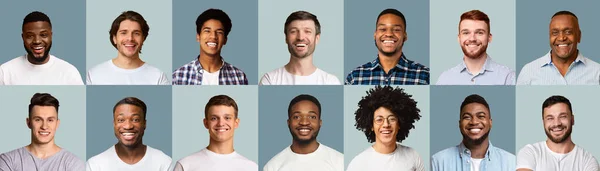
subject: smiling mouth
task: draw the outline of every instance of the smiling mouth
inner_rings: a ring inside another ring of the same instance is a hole
[[[225,132],[229,130],[228,128],[219,128],[214,130],[217,132]]]
[[[469,131],[469,132],[473,134],[477,134],[481,132],[482,129],[478,128],[472,128],[467,130]]]
[[[34,53],[39,54],[43,53],[45,48],[42,46],[35,46],[32,48]]]
[[[39,132],[39,134],[45,136],[50,134],[50,132]]]
[[[131,140],[135,137],[136,133],[121,133],[121,136],[126,140]]]
[[[392,131],[390,130],[383,130],[379,132],[382,134],[387,135],[388,135],[392,133]]]
[[[295,44],[296,47],[305,47],[308,45],[306,44]]]
[[[212,47],[216,47],[217,43],[212,42],[208,42],[207,44],[206,42],[207,46]]]

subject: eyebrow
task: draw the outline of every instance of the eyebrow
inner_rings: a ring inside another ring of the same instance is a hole
[[[293,110],[292,115],[296,114],[300,114],[303,112],[298,111],[294,111]],[[317,114],[317,112],[315,111],[310,111],[307,113],[312,114]]]

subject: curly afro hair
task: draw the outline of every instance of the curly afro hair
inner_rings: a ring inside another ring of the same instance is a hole
[[[398,119],[398,123],[400,128],[398,133],[396,136],[396,141],[400,142],[407,138],[410,130],[414,128],[414,123],[421,118],[420,109],[417,108],[417,102],[411,98],[413,96],[404,92],[404,89],[398,87],[394,88],[387,86],[382,87],[378,86],[367,91],[367,95],[360,100],[358,104],[358,108],[355,113],[356,129],[364,132],[370,144],[371,143],[376,141],[375,132],[372,130],[374,122],[374,113],[378,108],[383,107],[391,111]]]

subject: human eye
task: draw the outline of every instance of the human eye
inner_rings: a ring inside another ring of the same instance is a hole
[[[469,120],[471,119],[471,116],[467,115],[463,115],[462,119]]]
[[[394,122],[394,123],[398,121],[399,120],[395,117],[390,117],[388,118],[389,122]]]
[[[292,119],[296,120],[300,119],[300,117],[296,115],[295,115],[291,117],[293,118]]]
[[[556,30],[552,30],[551,33],[553,36],[556,36],[560,33]]]
[[[564,31],[566,35],[571,35],[573,33],[572,30],[566,30]]]
[[[317,119],[317,116],[310,116],[310,119]]]

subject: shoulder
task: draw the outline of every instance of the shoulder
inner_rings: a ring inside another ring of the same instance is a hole
[[[407,67],[408,65],[410,69],[415,69],[417,70],[429,72],[430,69],[424,65],[421,64],[411,60],[407,59],[406,60]]]
[[[503,149],[499,148],[495,146],[494,147],[495,153],[500,156],[504,159],[508,160],[509,161],[514,161],[516,158],[517,157],[513,154]]]
[[[287,151],[291,151],[289,146],[288,146],[280,152],[274,156],[265,164],[265,168],[278,168],[278,167],[285,159],[291,153]]]
[[[224,66],[222,67],[225,67],[227,71],[229,71],[237,73],[241,73],[245,75],[245,74],[242,70],[238,68],[233,65],[226,62],[224,62]]]
[[[337,159],[342,158],[343,160],[343,154],[336,150],[321,143],[320,145],[322,145],[323,150],[333,158],[339,158]]]
[[[61,157],[64,161],[62,162],[68,163],[69,166],[70,164],[69,168],[83,168],[84,166],[85,165],[83,160],[82,160],[77,156],[73,153],[65,149],[61,149],[64,151],[62,156]]]
[[[334,75],[324,71],[318,68],[317,69],[317,70],[322,77],[324,78],[325,82],[325,84],[337,85],[341,84],[338,78]]]
[[[103,152],[94,156],[87,160],[88,165],[94,166],[98,166],[109,163],[113,160],[114,160],[113,156],[116,156],[116,152],[114,146],[114,145],[112,146]]]
[[[144,69],[145,71],[143,72],[156,74],[161,75],[165,73],[161,71],[161,70],[154,66],[147,63],[145,63],[144,66],[145,68]]]
[[[362,152],[355,156],[353,158],[348,165],[348,170],[354,171],[357,170],[363,170],[361,169],[364,165],[372,152],[372,150],[370,146]]]
[[[171,163],[171,157],[170,157],[160,150],[153,148],[149,146],[147,146],[147,154],[149,154],[153,157],[151,158],[159,161]]]
[[[188,163],[194,163],[195,161],[206,160],[206,156],[207,157],[205,152],[204,150],[206,149],[203,149],[199,151],[189,155],[183,158],[178,161],[181,165],[186,165]]]
[[[22,64],[26,61],[26,57],[24,56],[20,56],[15,58],[14,58],[6,62],[1,65],[0,66],[3,68],[9,67],[17,65],[21,65]]]
[[[548,61],[546,54],[545,56],[540,57],[528,63],[523,66],[522,72],[524,71],[528,71],[532,69],[535,69],[540,67]],[[549,55],[548,53],[547,55]]]
[[[192,69],[197,61],[197,59],[193,60],[187,63],[176,69],[174,73],[177,72],[181,72],[188,71],[192,70]]]
[[[442,150],[432,155],[431,158],[434,160],[440,161],[448,158],[455,157],[459,155],[458,151],[458,147],[457,146],[453,146]]]
[[[110,69],[111,65],[113,65],[111,60],[108,60],[96,65],[90,69],[89,68],[88,73],[92,73],[103,72]]]
[[[245,157],[238,153],[236,153],[236,157],[235,158],[241,163],[238,163],[247,167],[243,167],[246,168],[258,168],[258,165],[253,161]]]
[[[541,153],[544,150],[545,146],[544,141],[540,142],[532,144],[528,144],[524,146],[524,147],[519,150],[518,155],[520,157],[524,157],[524,155],[528,155],[533,154],[533,155]]]

